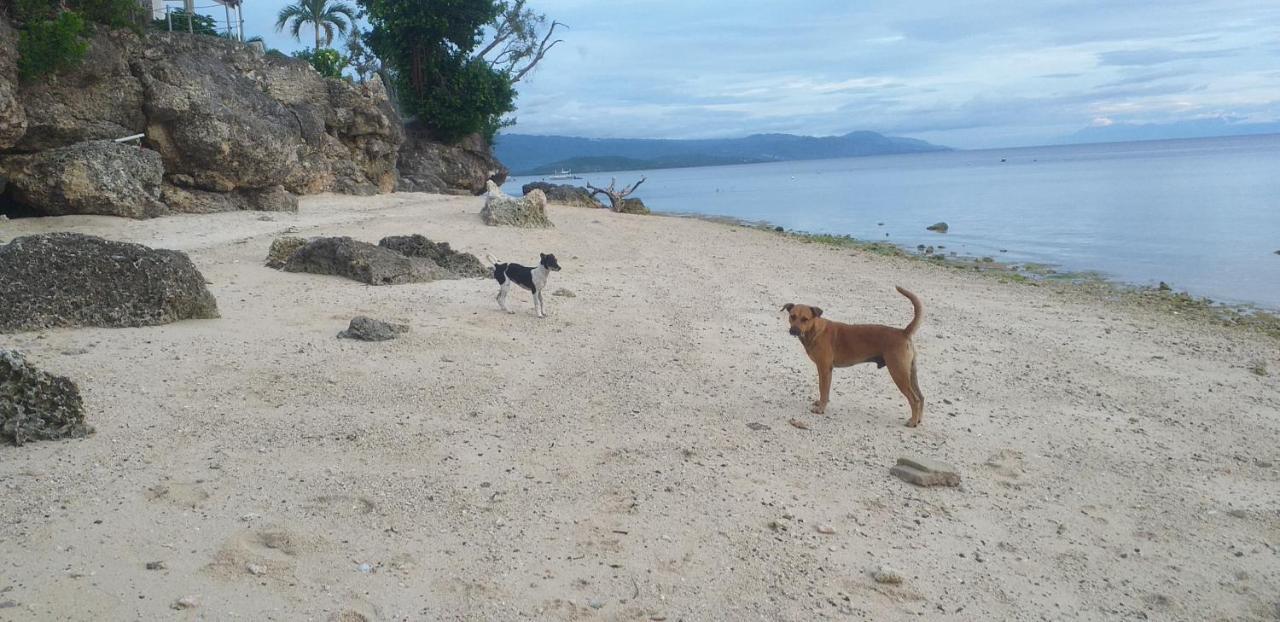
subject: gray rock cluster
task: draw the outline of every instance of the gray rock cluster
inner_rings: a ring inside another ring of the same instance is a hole
[[[0,440],[19,445],[35,440],[49,440],[72,437],[83,437],[93,432],[92,427],[86,426],[81,396],[77,386],[67,378],[46,373],[32,366],[21,353],[11,350],[0,350]]]
[[[481,218],[486,225],[495,226],[511,226],[527,228],[549,228],[554,226],[546,215],[547,199],[541,190],[534,189],[528,194],[520,198],[511,197],[503,193],[496,183],[489,181],[485,204],[481,211]]]
[[[539,181],[522,185],[522,193],[527,196],[534,190],[539,190],[543,192],[548,202],[578,207],[593,208],[605,208],[604,204],[597,200],[587,188],[565,184],[555,184]]]
[[[366,316],[357,316],[350,321],[348,329],[338,333],[338,339],[351,339],[365,341],[385,341],[394,339],[400,334],[409,331],[408,325],[390,323],[370,318]]]
[[[306,240],[299,238],[281,238],[273,242],[267,261],[268,266],[279,267],[288,272],[299,272],[340,276],[371,285],[391,285],[488,276],[489,272],[473,255],[455,251],[446,243],[436,243],[420,235],[392,236],[382,239],[377,246],[347,237],[323,237]]]
[[[95,236],[70,233],[53,233],[20,237],[0,247],[0,333],[59,327],[95,326],[100,327],[131,327],[163,324],[180,320],[218,317],[216,301],[206,287],[204,278],[184,252],[152,249],[141,245],[106,240]]]
[[[479,195],[485,193],[488,181],[493,180],[500,184],[505,182],[509,171],[494,158],[489,145],[478,135],[469,136],[455,145],[446,145],[435,141],[420,124],[412,123],[405,126],[405,139],[400,149],[398,164],[400,179],[398,190],[406,192],[424,192],[466,195]]]

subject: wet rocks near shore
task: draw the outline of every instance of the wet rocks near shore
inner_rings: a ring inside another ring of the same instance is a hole
[[[73,437],[84,437],[93,432],[92,428],[85,424],[84,410],[78,387],[68,378],[49,374],[32,366],[21,353],[13,350],[0,350],[0,440],[19,445],[36,440],[49,440]]]
[[[947,233],[949,229],[948,223],[944,222],[938,222],[925,228],[927,230],[932,231],[940,233]]]
[[[494,182],[490,181],[484,206],[481,211],[481,218],[487,226],[511,226],[527,228],[549,228],[554,226],[547,217],[546,210],[547,199],[541,190],[534,189],[526,196],[519,198],[507,196]]]
[[[620,204],[617,212],[622,213],[642,215],[647,215],[651,213],[642,200],[638,198],[625,198]]]
[[[53,233],[20,237],[0,247],[0,333],[56,327],[96,326],[101,327],[131,327],[163,324],[186,319],[218,318],[217,302],[206,287],[204,277],[184,253],[107,240],[94,236],[71,233]]]
[[[522,194],[527,196],[534,190],[542,191],[548,202],[562,204],[570,206],[589,208],[605,208],[604,204],[594,198],[588,189],[581,187],[565,184],[555,184],[539,181],[522,185]]]

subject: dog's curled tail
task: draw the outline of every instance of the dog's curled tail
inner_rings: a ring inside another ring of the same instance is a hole
[[[909,299],[912,304],[914,312],[914,316],[910,323],[903,329],[908,337],[912,336],[924,319],[924,314],[923,305],[916,295],[900,286],[896,286],[896,290],[905,297]]]
[[[486,258],[488,262],[492,265],[496,266],[499,262],[495,257],[490,254],[486,254]]]

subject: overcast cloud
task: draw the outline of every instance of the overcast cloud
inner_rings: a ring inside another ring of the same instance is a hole
[[[1218,117],[1237,124],[1280,121],[1280,2],[1274,0],[1125,2],[1121,0],[914,1],[780,0],[529,0],[533,7],[570,26],[559,45],[520,87],[516,132],[604,137],[703,138],[774,132],[823,135],[866,129],[966,148],[1052,143],[1091,125],[1190,122]],[[287,50],[300,47],[273,32],[274,16],[283,2],[246,1],[247,32],[267,36],[269,45]]]

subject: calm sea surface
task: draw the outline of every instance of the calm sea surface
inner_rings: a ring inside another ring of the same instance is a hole
[[[1116,280],[1137,284],[1167,282],[1176,289],[1222,301],[1280,309],[1280,139],[1280,137],[1265,136],[970,151],[583,175],[583,180],[554,182],[604,186],[615,174],[621,183],[649,177],[637,193],[653,211],[724,216],[771,223],[795,230],[851,235],[864,240],[886,240],[914,250],[917,244],[942,245],[963,255],[991,256],[1003,261],[1051,264],[1065,271],[1096,271]],[[519,196],[521,184],[538,179],[525,177],[510,180],[504,190]],[[951,230],[945,235],[924,230],[936,221],[947,221]]]

